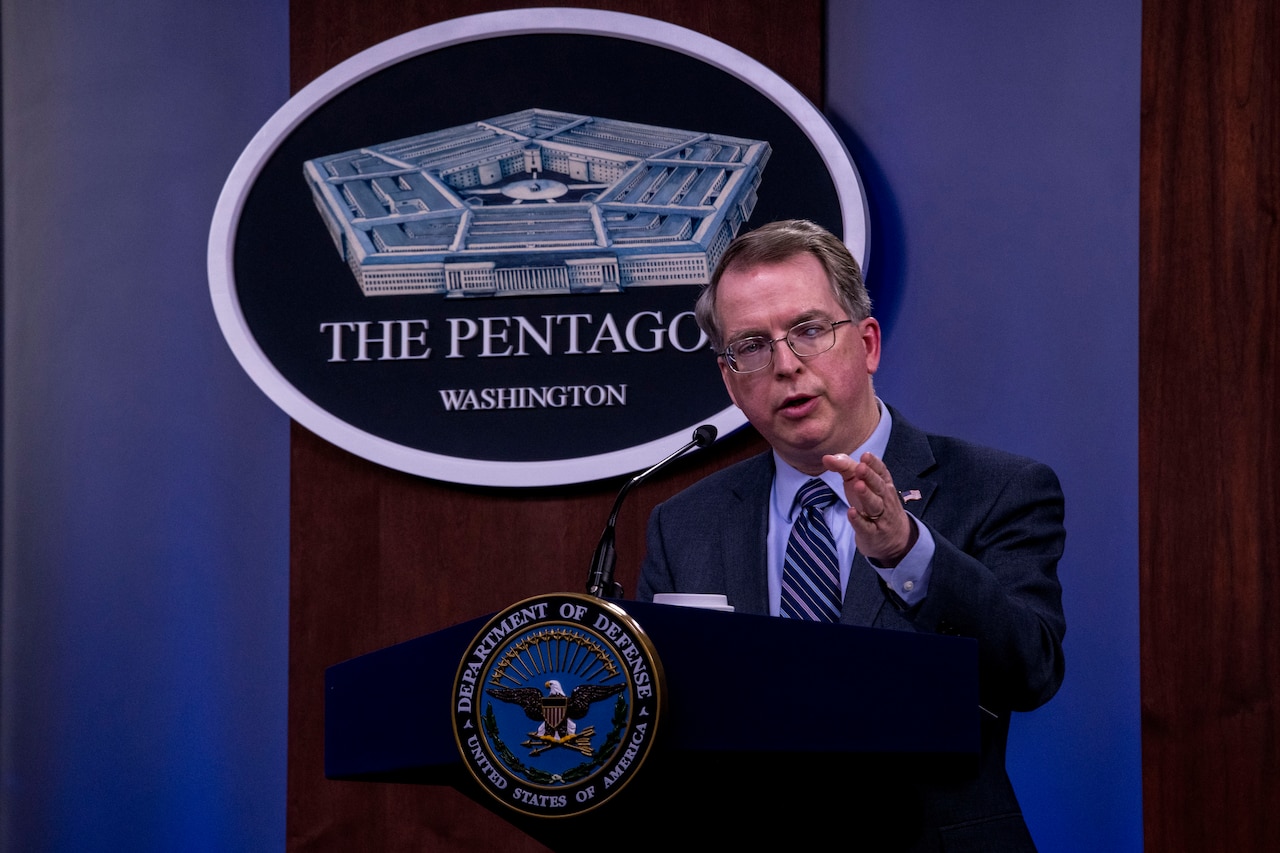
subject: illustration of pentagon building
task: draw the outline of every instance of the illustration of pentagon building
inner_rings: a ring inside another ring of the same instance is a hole
[[[513,114],[311,160],[303,168],[316,204],[339,251],[366,296],[398,294],[441,294],[451,297],[610,292],[641,286],[704,283],[727,244],[751,215],[770,148],[768,142],[530,108]]]

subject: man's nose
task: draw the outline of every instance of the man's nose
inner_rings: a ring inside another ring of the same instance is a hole
[[[773,343],[772,363],[775,370],[779,375],[794,373],[803,364],[803,360],[798,357],[784,338]]]

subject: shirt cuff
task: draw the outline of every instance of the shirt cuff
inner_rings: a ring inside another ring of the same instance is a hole
[[[874,561],[869,561],[889,589],[909,608],[913,607],[923,601],[927,595],[932,562],[935,550],[935,543],[929,528],[911,515],[911,521],[917,528],[918,536],[915,544],[894,568],[883,568]]]

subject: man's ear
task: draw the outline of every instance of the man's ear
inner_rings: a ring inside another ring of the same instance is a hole
[[[866,363],[866,368],[869,375],[873,375],[877,372],[881,354],[881,331],[878,321],[873,317],[868,317],[858,323],[857,328],[865,351]]]

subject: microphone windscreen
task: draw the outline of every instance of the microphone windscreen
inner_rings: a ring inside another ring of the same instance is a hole
[[[711,445],[716,439],[718,432],[717,428],[713,425],[709,424],[705,424],[696,428],[694,433],[693,440],[696,445],[700,448],[705,448]]]

